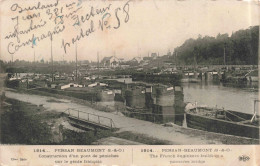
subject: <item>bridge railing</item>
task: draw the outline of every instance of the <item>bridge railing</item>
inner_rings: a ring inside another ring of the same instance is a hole
[[[74,117],[80,120],[88,120],[86,121],[97,123],[97,124],[110,127],[111,129],[116,128],[115,124],[113,120],[113,119],[107,117],[94,114],[86,112],[71,108],[68,109],[64,111],[64,113],[68,112],[68,115],[72,117]]]

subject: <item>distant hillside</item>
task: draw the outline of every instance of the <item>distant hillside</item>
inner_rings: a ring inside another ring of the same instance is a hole
[[[234,32],[229,38],[228,34],[219,34],[216,38],[207,36],[204,37],[200,36],[196,39],[189,39],[184,42],[180,47],[175,48],[173,56],[177,56],[177,63],[186,64],[224,64],[224,46],[225,48],[226,60],[226,64],[238,64],[236,65],[242,64],[246,65],[247,64],[258,64],[258,49],[259,43],[258,45],[259,35],[259,26],[254,26],[245,30],[241,30]]]

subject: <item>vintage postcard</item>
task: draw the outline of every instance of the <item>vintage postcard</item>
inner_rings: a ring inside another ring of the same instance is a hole
[[[122,0],[1,0],[0,4],[1,8],[0,21],[0,53],[0,117],[0,165],[105,165],[131,166],[192,165],[260,165],[259,149],[259,64],[259,0],[251,0]]]

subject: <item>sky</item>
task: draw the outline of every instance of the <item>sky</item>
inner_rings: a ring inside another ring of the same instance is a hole
[[[69,1],[60,0],[57,6],[59,10],[63,7],[63,14],[67,14],[71,11],[66,8],[66,4],[75,2],[74,9],[81,7],[75,15],[80,17],[90,13],[91,7],[94,9],[109,7],[107,11],[102,14],[92,17],[87,21],[75,25],[75,20],[69,18],[64,20],[64,24],[59,24],[59,27],[65,26],[65,30],[57,35],[53,37],[52,45],[49,37],[40,41],[35,40],[35,43],[20,48],[14,53],[12,44],[19,45],[31,38],[33,34],[36,36],[41,36],[54,28],[54,18],[49,19],[46,9],[24,11],[19,13],[17,8],[14,12],[15,6],[15,2],[23,9],[33,5],[37,5],[39,1],[32,1],[28,0],[24,1],[8,1],[1,2],[1,52],[0,59],[6,61],[16,59],[33,61],[35,56],[36,61],[43,59],[50,62],[51,56],[51,46],[54,61],[65,60],[70,61],[75,60],[76,50],[78,60],[84,60],[97,61],[97,52],[100,60],[104,57],[114,55],[120,58],[129,59],[139,56],[143,57],[154,52],[159,53],[160,56],[164,55],[169,51],[173,51],[175,47],[182,45],[184,41],[190,38],[198,38],[199,34],[203,36],[215,36],[218,34],[228,33],[230,35],[234,32],[241,29],[246,29],[252,26],[259,25],[259,5],[257,1],[218,0],[217,1],[203,0],[194,1],[188,0],[183,1],[171,0],[156,0],[130,1],[125,7],[126,1],[83,1],[79,0]],[[24,35],[19,35],[20,43],[18,43],[16,38],[4,39],[14,32],[15,20],[10,19],[18,16],[19,24],[19,30],[24,30],[29,28],[32,19],[25,20],[21,18],[31,15],[40,13],[40,17],[33,18],[33,23],[43,24],[45,20],[47,25]],[[81,28],[84,32],[91,27],[91,19],[93,22],[94,32],[77,42],[77,46],[72,43],[72,39],[79,35]],[[99,24],[102,20],[106,21],[111,28],[101,30]],[[63,39],[65,43],[70,43],[70,47],[67,47],[65,54],[62,44]],[[56,1],[41,1],[41,4],[54,4]],[[113,28],[118,26],[118,18],[121,26],[117,29]],[[107,13],[111,14],[111,17],[107,17]],[[126,23],[125,18],[129,18]],[[54,7],[49,10],[53,11]]]

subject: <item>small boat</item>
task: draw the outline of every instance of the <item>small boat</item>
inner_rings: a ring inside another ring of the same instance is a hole
[[[226,134],[257,139],[259,139],[259,115],[255,114],[257,113],[255,107],[254,110],[254,114],[251,114],[234,111],[227,110],[223,109],[213,108],[205,106],[197,106],[197,103],[194,104],[188,103],[185,109],[187,127],[206,131]],[[259,100],[255,100],[254,103],[254,107],[256,106],[256,102],[259,102]]]

